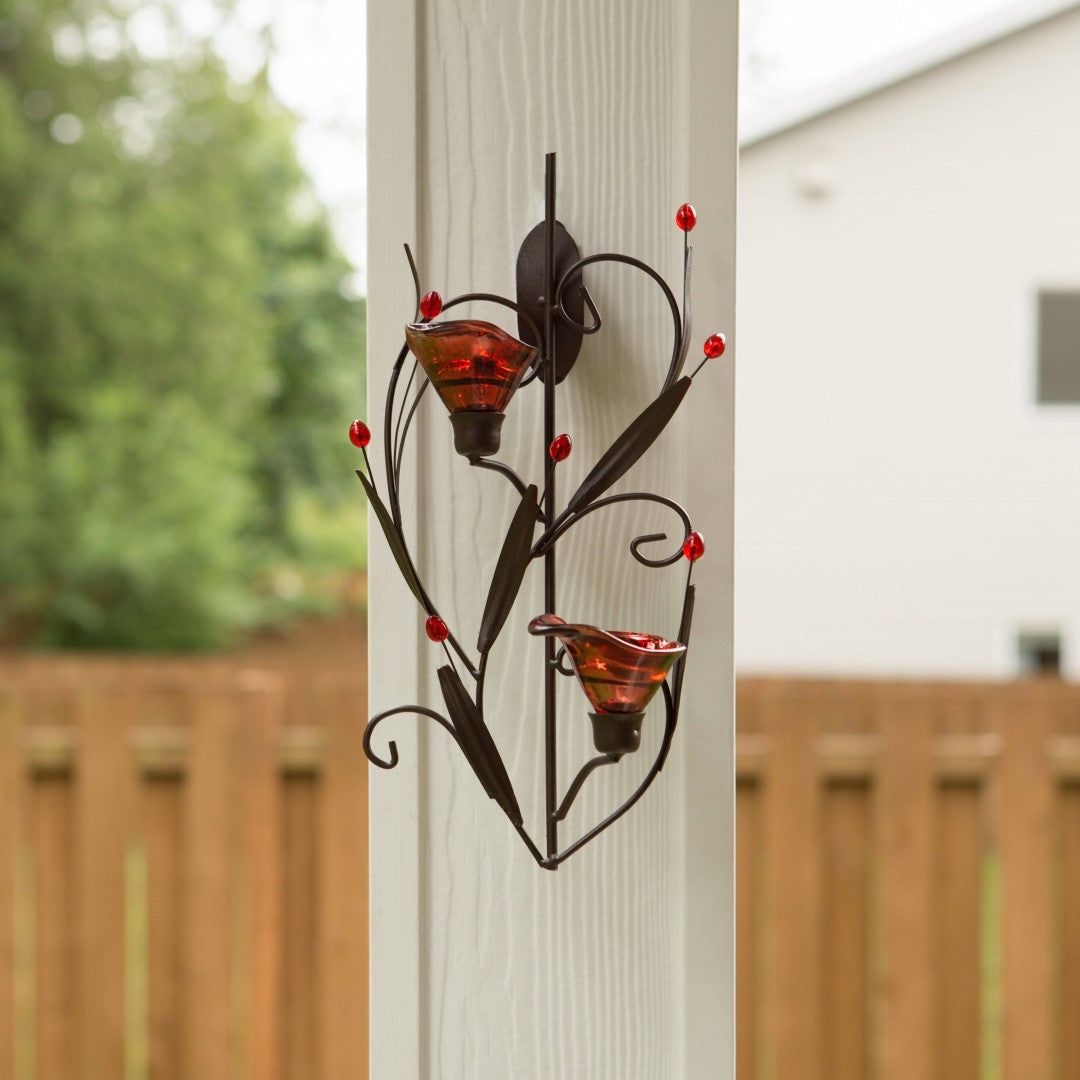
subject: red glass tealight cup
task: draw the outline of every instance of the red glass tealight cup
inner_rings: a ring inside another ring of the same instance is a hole
[[[485,457],[499,452],[503,412],[536,356],[537,350],[513,337],[491,323],[475,320],[459,320],[437,323],[412,323],[405,328],[406,342],[450,413],[455,435],[455,450],[467,457]]]
[[[645,710],[675,662],[686,652],[686,646],[648,633],[603,630],[589,625],[568,623],[559,616],[549,613],[533,618],[527,630],[535,636],[555,636],[563,643],[583,691],[595,711],[590,713],[593,724],[594,744],[599,752],[620,754],[635,751],[640,744],[640,732]]]

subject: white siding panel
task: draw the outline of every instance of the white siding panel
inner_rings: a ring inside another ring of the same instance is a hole
[[[1059,627],[1064,632],[1067,673],[1080,678],[1080,409],[1035,407],[1035,302],[1040,286],[1080,287],[1080,16],[1073,12],[750,148],[742,159],[740,222],[740,483],[737,501],[737,664],[740,671],[1009,677],[1015,671],[1014,635],[1021,628]]]
[[[695,411],[710,423],[676,423],[622,486],[693,496],[692,514],[711,541],[711,559],[684,713],[705,708],[681,729],[670,764],[639,807],[555,874],[539,870],[441,731],[414,733],[408,720],[393,731],[408,770],[372,775],[373,1071],[374,1080],[556,1080],[669,1080],[731,1077],[732,813],[731,550],[732,390],[731,365],[719,365],[695,386]],[[382,94],[383,115],[372,118],[369,356],[372,403],[380,400],[411,304],[400,240],[414,241],[424,287],[449,296],[474,289],[512,294],[517,246],[542,215],[544,152],[558,152],[560,217],[586,253],[621,250],[650,262],[675,283],[681,271],[681,239],[672,217],[683,198],[693,198],[703,219],[694,306],[708,328],[733,326],[736,14],[734,0],[610,0],[522,2],[419,2],[411,52],[386,13],[373,15],[368,46],[384,80],[404,65],[400,98]],[[450,423],[430,393],[418,414],[419,440],[407,456],[406,482],[416,497],[406,516],[436,601],[464,642],[474,641],[487,584],[514,502],[509,486],[494,474],[473,470],[449,451]],[[559,428],[573,434],[575,452],[558,473],[564,496],[660,386],[670,354],[670,321],[663,298],[625,269],[600,269],[587,280],[606,321],[603,333],[589,340],[561,398]],[[574,619],[675,634],[686,565],[659,572],[638,567],[626,550],[633,535],[672,526],[666,518],[641,511],[592,517],[562,547],[559,613]],[[525,623],[542,610],[542,576],[536,568],[492,656],[485,708],[534,837],[542,838],[542,645],[525,633]],[[439,702],[433,673],[441,655],[418,636],[421,619],[373,530],[370,592],[372,709],[413,701]],[[659,713],[649,717],[641,759],[596,774],[563,828],[567,842],[611,810],[637,785],[660,739]],[[542,413],[539,386],[524,390],[507,409],[503,458],[533,478],[542,468]],[[591,752],[585,703],[575,683],[562,681],[561,785]],[[717,764],[707,792],[686,796],[687,753]],[[690,116],[709,116],[712,145],[695,157]],[[689,456],[710,462],[716,482],[686,481]],[[689,72],[710,42],[717,70]],[[473,313],[514,329],[500,310],[477,306]]]

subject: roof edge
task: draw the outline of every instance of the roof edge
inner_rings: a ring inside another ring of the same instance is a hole
[[[1008,6],[964,26],[932,39],[927,43],[893,56],[842,79],[812,91],[795,103],[765,112],[740,124],[739,145],[744,150],[761,143],[972,53],[1072,11],[1080,11],[1080,0],[1026,0],[1022,3]]]

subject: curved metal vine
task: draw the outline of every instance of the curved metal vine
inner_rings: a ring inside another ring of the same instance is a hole
[[[389,769],[395,768],[399,761],[399,757],[396,743],[392,740],[388,743],[389,759],[385,760],[376,755],[371,747],[371,740],[377,726],[384,720],[396,715],[410,713],[429,718],[435,721],[448,731],[455,741],[458,742],[458,735],[450,721],[435,711],[422,706],[401,706],[383,712],[370,719],[366,726],[363,738],[363,747],[365,754],[371,762],[380,768]]]
[[[693,529],[690,519],[683,507],[669,498],[653,493],[634,493],[615,494],[595,501],[582,510],[566,518],[537,542],[533,549],[533,557],[538,557],[554,546],[561,537],[576,524],[595,511],[618,503],[634,501],[645,501],[657,503],[673,510],[679,517],[685,531],[674,554],[662,559],[651,559],[641,554],[639,549],[644,544],[667,540],[667,533],[655,533],[635,537],[630,544],[630,553],[640,564],[653,568],[660,568],[674,564],[683,556],[682,545]]]

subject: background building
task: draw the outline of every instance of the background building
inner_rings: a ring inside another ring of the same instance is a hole
[[[1040,666],[1080,678],[1080,11],[1079,5],[1041,2],[1002,15],[743,132],[740,192],[739,378],[736,661],[741,671],[1006,677]]]

